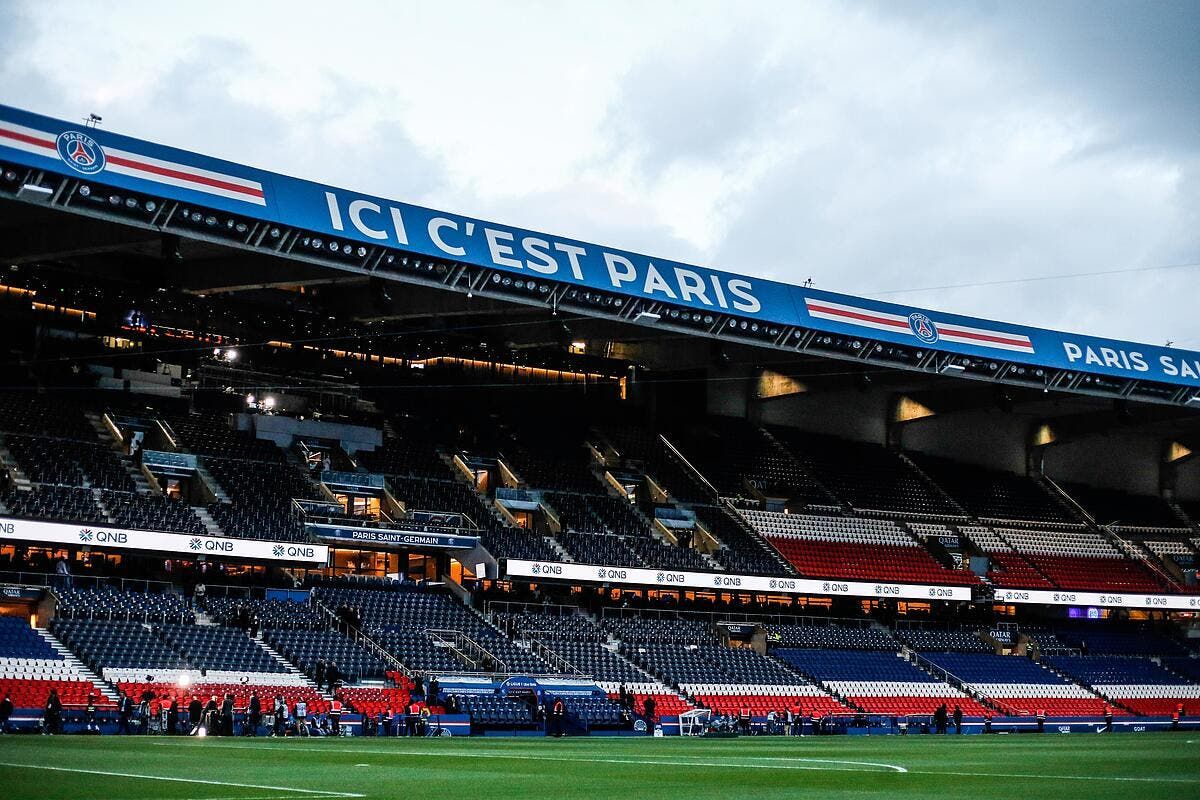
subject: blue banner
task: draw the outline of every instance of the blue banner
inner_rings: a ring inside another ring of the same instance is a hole
[[[443,531],[426,531],[362,528],[340,525],[308,523],[306,526],[310,533],[331,545],[357,546],[369,549],[474,549],[480,541],[477,537],[448,534]]]
[[[288,177],[0,105],[0,158],[155,197],[168,198],[316,233],[334,242],[380,246],[499,270],[526,279],[540,279],[707,312],[731,314],[763,326],[793,325],[833,334],[947,352],[975,358],[1078,371],[1082,373],[1200,387],[1200,353],[1052,331],[881,302],[738,275],[449,213]]]

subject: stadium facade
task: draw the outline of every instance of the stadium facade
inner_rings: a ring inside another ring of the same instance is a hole
[[[1189,726],[1188,705],[1200,705],[1200,599],[1195,570],[1200,540],[1200,353],[1014,325],[745,277],[325,186],[0,106],[0,323],[8,349],[0,408],[0,559],[4,559],[0,679],[26,724],[44,724],[46,697],[55,688],[77,727],[93,704],[106,729],[122,724],[121,696],[135,699],[142,730],[162,727],[169,701],[231,694],[242,726],[250,694],[305,703],[315,718],[344,705],[346,726],[357,733],[565,731],[592,734],[782,729],[790,716],[811,732],[894,731],[928,725],[935,708],[961,709],[969,730],[1115,725],[1126,730]]]

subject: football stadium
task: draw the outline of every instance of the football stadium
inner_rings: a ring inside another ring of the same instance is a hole
[[[1200,780],[1200,353],[981,319],[743,276],[311,182],[0,105],[0,696],[0,772],[8,795],[21,798],[311,799],[482,793],[489,797],[923,796],[1195,797]]]

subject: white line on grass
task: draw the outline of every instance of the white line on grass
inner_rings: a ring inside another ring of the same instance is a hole
[[[899,773],[909,772],[905,767],[891,764],[857,761],[807,758],[757,757],[749,756],[750,761],[734,757],[723,758],[719,761],[709,760],[696,760],[702,756],[683,756],[679,759],[655,758],[633,758],[599,757],[591,755],[569,756],[434,750],[413,751],[409,750],[365,750],[356,748],[345,752],[349,754],[368,754],[428,757],[443,759],[463,758],[568,762],[573,763],[602,763],[635,765],[792,770],[866,772],[889,771]],[[205,748],[222,747],[229,749],[245,750],[247,746],[215,745],[208,743]],[[752,763],[753,759],[779,761],[785,763]],[[158,742],[163,746],[173,746],[165,742]],[[838,767],[820,765],[843,765]]]
[[[1094,781],[1169,783],[1200,784],[1195,778],[1182,778],[1139,776],[1114,776],[1094,775],[1080,776],[1076,775],[1004,773],[990,773],[955,771],[911,770],[911,774],[938,776],[1026,779]]]
[[[55,766],[12,763],[3,762],[0,766],[7,767],[116,777],[134,779],[155,780],[160,781],[254,789],[327,797],[352,798],[362,798],[366,796],[362,794],[278,786],[241,783],[212,780],[117,772],[61,767]]]

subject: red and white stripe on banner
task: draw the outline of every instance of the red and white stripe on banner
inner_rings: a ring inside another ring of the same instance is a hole
[[[861,307],[851,306],[822,299],[805,298],[806,306],[810,316],[865,328],[887,331],[916,337],[910,317]],[[1035,352],[1032,342],[1026,335],[941,322],[931,319],[934,331],[937,340],[1030,354]]]
[[[104,172],[109,172],[264,206],[266,201],[262,184],[251,180],[106,147],[103,151],[105,158]],[[0,122],[0,145],[44,156],[59,157],[55,134],[6,122]]]

